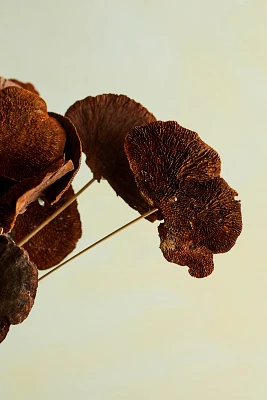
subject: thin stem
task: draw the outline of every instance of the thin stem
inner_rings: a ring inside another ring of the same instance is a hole
[[[154,213],[159,209],[155,208],[146,213],[131,221],[104,237],[99,240],[86,248],[77,254],[73,256],[42,276],[42,277],[37,280],[40,281],[60,268],[84,253],[89,250],[113,236],[121,231],[125,229],[144,218]]]
[[[17,244],[18,246],[22,246],[28,241],[42,229],[50,222],[55,218],[63,211],[72,203],[76,200],[78,196],[82,194],[95,180],[95,178],[93,178],[75,194],[65,203],[49,217],[25,237],[18,243]]]

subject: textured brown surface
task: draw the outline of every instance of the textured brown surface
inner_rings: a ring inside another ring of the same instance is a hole
[[[209,275],[213,270],[213,253],[221,253],[229,251],[235,243],[242,229],[241,209],[240,202],[234,199],[236,192],[228,186],[226,182],[221,178],[215,178],[210,180],[202,182],[186,181],[181,183],[179,189],[171,196],[160,203],[160,208],[164,217],[164,224],[160,224],[159,229],[159,234],[161,242],[160,247],[165,258],[169,261],[182,265],[188,265],[190,275],[200,278]]]
[[[48,114],[45,102],[37,95],[17,86],[8,86],[0,91],[0,232],[8,233],[13,226],[17,215],[25,210],[27,206],[44,192],[45,199],[52,204],[59,200],[63,193],[67,190],[79,168],[81,155],[81,144],[75,128],[71,122],[66,118],[56,114]],[[4,85],[2,77],[0,84]]]
[[[17,215],[26,211],[29,204],[37,199],[49,186],[53,184],[61,177],[73,169],[73,165],[71,160],[64,164],[64,156],[61,159],[51,164],[46,170],[35,177],[29,178],[11,186],[0,198],[0,228],[3,233],[8,233],[13,228]]]
[[[195,243],[192,239],[194,235],[187,223],[187,219],[182,216],[182,219],[178,213],[177,215],[177,219],[171,223],[167,219],[167,223],[161,223],[158,228],[161,243],[160,244],[160,248],[167,261],[175,263],[182,266],[188,266],[190,275],[194,277],[201,278],[205,277],[211,274],[214,268],[213,257],[213,253],[208,249]]]
[[[182,182],[176,195],[178,199],[177,204],[173,205],[175,215],[179,213],[187,216],[191,229],[194,233],[194,241],[201,246],[205,246],[214,253],[223,253],[228,251],[232,248],[241,232],[242,228],[241,205],[240,201],[234,199],[238,194],[235,190],[231,188],[223,178],[215,178],[204,182],[186,181]],[[168,212],[171,219],[171,213],[170,203],[167,201],[165,214]]]
[[[81,224],[79,215],[76,200],[57,217],[26,243],[23,246],[27,251],[31,259],[39,269],[47,269],[59,263],[70,253],[74,250],[77,242],[81,236]],[[20,242],[25,236],[38,226],[66,202],[74,193],[72,186],[64,194],[58,202],[52,206],[46,203],[42,207],[37,200],[30,205],[24,214],[18,216],[16,223],[12,232],[12,236],[16,242]]]
[[[15,86],[8,87],[0,91],[0,175],[10,179],[20,181],[37,175],[45,169],[49,164],[62,156],[65,147],[66,135],[64,129],[57,120],[48,116],[46,104],[39,96],[21,88]]]
[[[213,260],[213,254],[229,251],[236,241],[242,229],[242,223],[240,202],[234,198],[237,194],[220,176],[220,160],[218,154],[201,140],[197,134],[181,127],[175,122],[156,122],[143,127],[136,128],[126,136],[125,150],[135,177],[138,188],[151,207],[158,207],[165,221],[159,225],[160,247],[164,256],[168,261],[189,267],[189,272],[193,277],[201,278],[210,275],[214,269]]]
[[[168,197],[170,193],[176,190],[179,183],[182,179],[194,179],[200,181],[208,179],[220,175],[220,158],[217,152],[201,140],[197,133],[184,128],[174,121],[163,122],[158,121],[147,125],[133,129],[127,136],[125,142],[125,150],[138,187],[147,201],[153,206],[158,206],[158,202],[164,197]]]
[[[0,236],[0,338],[3,340],[9,328],[8,324],[18,324],[24,321],[27,317],[33,305],[38,284],[38,272],[36,266],[30,261],[27,252],[16,245],[11,238],[4,236]]]
[[[28,82],[26,83],[20,81],[12,78],[6,79],[4,77],[0,77],[0,90],[6,87],[11,86],[18,86],[23,88],[29,91],[38,95],[39,95],[39,93],[32,84]]]
[[[124,199],[130,206],[138,211],[142,214],[150,209],[149,205],[144,201],[137,188],[124,151],[124,141],[126,134],[136,126],[143,125],[156,120],[156,118],[145,108],[140,104],[123,95],[105,94],[94,97],[90,96],[73,104],[66,112],[66,116],[73,122],[76,127],[82,143],[82,148],[87,157],[86,162],[98,181],[102,178],[106,179],[118,195]],[[156,215],[151,215],[148,219],[152,221],[156,220]]]

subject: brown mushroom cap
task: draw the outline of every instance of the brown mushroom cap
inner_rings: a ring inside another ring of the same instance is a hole
[[[175,122],[155,122],[142,127],[137,127],[127,135],[125,142],[125,150],[139,190],[149,204],[153,207],[158,207],[164,219],[164,223],[159,225],[160,247],[165,258],[169,261],[182,265],[187,265],[192,276],[200,278],[210,275],[214,268],[213,254],[229,251],[236,241],[242,229],[242,223],[240,203],[234,198],[237,194],[220,176],[220,159],[217,153],[200,139],[197,134],[181,127]]]
[[[76,200],[70,205],[60,214],[27,242],[22,247],[27,250],[31,260],[37,265],[39,270],[47,269],[61,262],[67,255],[73,251],[82,233],[81,228],[81,223]],[[15,242],[19,242],[37,226],[38,226],[64,204],[68,200],[75,194],[71,186],[63,195],[59,201],[52,206],[45,202],[43,206],[36,201],[30,205],[25,213],[18,216],[13,230],[11,234]]]
[[[130,206],[142,214],[149,210],[149,206],[140,194],[138,190],[126,156],[124,152],[124,141],[126,134],[136,126],[143,125],[156,120],[156,118],[145,107],[124,95],[106,94],[93,97],[90,96],[73,104],[66,112],[66,116],[73,122],[76,127],[82,143],[82,148],[87,157],[86,162],[92,171],[94,176],[99,182],[101,178],[106,179],[118,195],[124,199]],[[152,215],[147,218],[152,221],[156,220],[156,215]]]
[[[35,200],[43,191],[46,200],[52,204],[59,200],[63,193],[67,190],[79,168],[81,156],[81,144],[76,129],[68,118],[52,113],[47,112],[46,103],[37,95],[17,86],[8,86],[0,91],[0,183],[4,183],[0,188],[0,226],[5,234],[12,229],[17,215],[25,211],[30,202]]]
[[[46,104],[39,96],[19,87],[11,86],[0,91],[0,175],[13,180],[20,181],[37,175],[45,169],[51,163],[61,157],[64,151],[66,136],[65,130],[55,118],[49,117],[47,110]]]
[[[167,197],[175,190],[182,179],[203,181],[220,175],[220,158],[218,153],[200,139],[197,133],[184,128],[174,121],[163,122],[158,121],[146,125],[134,128],[126,137],[125,142],[125,150],[138,187],[144,197],[152,207],[158,207],[158,203],[163,197]]]
[[[19,324],[27,317],[33,305],[38,284],[38,272],[36,267],[29,259],[27,252],[16,245],[10,237],[4,236],[0,236],[0,339],[3,340],[8,332],[9,324]]]

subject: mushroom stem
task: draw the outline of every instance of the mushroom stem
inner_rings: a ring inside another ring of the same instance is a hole
[[[123,230],[127,228],[140,220],[145,218],[150,215],[158,211],[158,210],[159,209],[155,208],[146,213],[131,221],[114,231],[99,240],[86,248],[80,252],[73,256],[42,276],[42,277],[37,280],[40,281],[60,268],[84,253],[99,244]]]
[[[18,243],[17,244],[18,246],[22,246],[28,241],[36,234],[55,218],[62,212],[72,203],[76,200],[78,196],[84,192],[84,191],[97,179],[93,178],[75,194],[64,204],[57,210],[48,218],[44,221]]]

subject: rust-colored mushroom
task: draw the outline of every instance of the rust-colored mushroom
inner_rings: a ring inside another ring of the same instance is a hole
[[[82,234],[81,227],[81,223],[77,206],[77,201],[75,201],[47,225],[38,233],[22,246],[28,253],[31,259],[36,265],[39,270],[47,269],[61,262],[67,255],[73,251]],[[18,243],[45,220],[49,217],[75,194],[71,186],[63,195],[59,201],[53,205],[46,202],[36,201],[30,204],[26,212],[18,216],[14,227],[11,233],[14,240]]]
[[[24,321],[27,317],[34,303],[34,301],[38,284],[38,272],[36,266],[29,259],[27,252],[16,245],[10,237],[2,235],[0,237],[0,342],[5,338],[11,324],[18,324]]]
[[[80,101],[75,102],[66,112],[66,116],[73,122],[76,127],[82,143],[82,147],[83,151],[86,155],[86,162],[92,171],[94,176],[99,182],[101,178],[106,179],[118,195],[124,199],[130,206],[142,214],[150,209],[149,205],[144,200],[137,189],[133,175],[129,167],[129,164],[124,152],[124,141],[126,134],[136,126],[143,125],[156,120],[156,119],[148,110],[138,103],[124,95],[106,94],[93,97],[90,96]],[[152,221],[156,220],[156,215],[152,215],[147,218]]]
[[[12,228],[16,217],[30,202],[35,200],[34,191],[35,184],[39,188],[35,192],[39,197],[41,188],[47,200],[52,204],[58,200],[70,185],[79,167],[81,154],[81,145],[75,127],[67,118],[54,114],[50,116],[47,112],[46,103],[37,95],[17,86],[10,86],[0,90],[0,177],[6,181],[2,191],[0,187],[0,226],[6,234]],[[28,202],[18,209],[18,198],[25,197],[22,188],[27,192],[31,191],[31,196],[26,198]],[[12,193],[5,189],[10,186]],[[6,197],[1,199],[2,195]]]
[[[166,260],[182,265],[187,265],[192,276],[200,278],[207,276],[213,271],[213,254],[228,251],[235,243],[237,238],[241,232],[242,224],[240,202],[235,199],[236,193],[220,176],[220,159],[217,153],[200,139],[196,133],[183,128],[175,122],[158,122],[133,129],[127,136],[125,142],[125,150],[138,187],[147,202],[153,207],[158,207],[165,221],[159,225],[160,247]]]
[[[46,103],[38,96],[28,91],[18,87],[8,87],[0,91],[0,175],[18,181],[32,177],[37,175],[41,172],[51,163],[61,157],[64,151],[66,136],[64,129],[54,118],[50,118],[47,112]]]
[[[220,175],[220,169],[221,165],[220,158],[217,152],[201,140],[197,133],[184,128],[174,121],[163,122],[159,121],[135,128],[127,135],[125,142],[125,150],[138,187],[144,197],[152,207],[157,207],[159,202],[163,196],[168,196],[170,192],[177,190],[180,181],[184,179],[192,179],[202,181]]]

